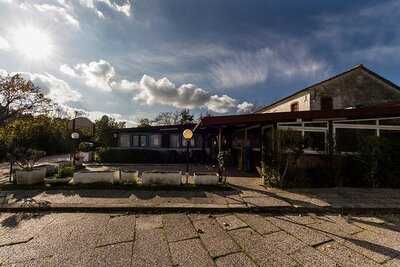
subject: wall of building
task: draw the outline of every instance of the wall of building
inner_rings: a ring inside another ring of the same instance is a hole
[[[369,106],[396,100],[400,100],[400,91],[393,88],[387,84],[361,69],[355,69],[355,70],[328,82],[315,87],[310,90],[310,100],[311,110],[321,110],[321,99],[324,97],[331,97],[333,101],[333,109],[342,109],[352,107]]]
[[[294,96],[283,103],[279,105],[271,107],[271,108],[262,112],[263,113],[283,112],[290,112],[292,104],[296,103],[296,101],[299,105],[299,111],[306,111],[310,110],[310,94],[308,93],[302,93],[302,94]]]
[[[302,92],[277,105],[272,106],[266,110],[262,111],[262,113],[280,112],[287,112],[291,111],[291,105],[295,102],[299,102],[299,111],[316,110],[321,110],[321,99],[325,97],[332,98],[333,106],[334,109],[343,109],[353,107],[358,107],[369,106],[392,101],[400,101],[400,90],[394,88],[380,79],[372,75],[360,67],[336,78],[313,87],[305,92]]]

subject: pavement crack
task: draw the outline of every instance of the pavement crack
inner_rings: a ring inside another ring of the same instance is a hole
[[[34,237],[30,237],[29,239],[24,240],[15,242],[11,242],[6,244],[1,244],[0,247],[6,247],[20,244],[27,243],[30,241],[34,239]]]
[[[112,243],[109,243],[101,245],[95,246],[95,248],[100,248],[109,246],[114,245],[128,243],[135,241],[133,240],[123,240],[125,241],[120,241]]]

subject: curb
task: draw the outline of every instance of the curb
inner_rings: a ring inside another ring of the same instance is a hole
[[[375,207],[371,208],[365,207],[305,207],[283,206],[260,206],[232,205],[204,204],[188,204],[184,203],[170,204],[129,204],[99,205],[93,204],[89,205],[85,204],[52,204],[23,206],[19,204],[6,204],[0,205],[0,212],[55,212],[74,213],[78,212],[99,213],[118,213],[122,212],[151,213],[189,212],[196,213],[243,213],[247,212],[277,214],[306,214],[308,213],[323,214],[387,214],[400,213],[400,208]]]

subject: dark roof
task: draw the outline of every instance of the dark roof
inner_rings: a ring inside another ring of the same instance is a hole
[[[214,126],[243,125],[268,124],[276,122],[295,121],[298,119],[302,119],[303,121],[320,120],[347,119],[355,119],[389,117],[393,117],[400,116],[400,101],[396,101],[365,108],[343,109],[339,109],[327,111],[322,111],[318,110],[310,111],[286,112],[262,113],[257,113],[241,115],[206,117],[202,118],[201,123],[202,126]]]
[[[188,128],[192,129],[197,125],[193,123],[189,123],[190,124],[165,125],[159,126],[139,127],[124,128],[118,129],[113,129],[113,132],[150,132],[168,130],[179,130]]]
[[[285,101],[299,94],[307,91],[313,88],[314,87],[330,81],[347,74],[357,69],[361,69],[365,71],[376,78],[393,87],[398,90],[400,90],[400,87],[392,82],[384,78],[378,74],[371,70],[367,68],[362,64],[359,64],[352,68],[336,75],[334,76],[319,82],[309,86],[290,95],[274,102],[254,112],[256,113],[261,112],[268,108]]]

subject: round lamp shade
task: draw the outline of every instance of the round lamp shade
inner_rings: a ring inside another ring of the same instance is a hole
[[[193,134],[192,130],[188,129],[185,129],[183,132],[183,137],[187,140],[188,140],[192,139],[193,135]]]
[[[79,133],[75,132],[74,131],[71,135],[71,138],[74,139],[79,139]]]

